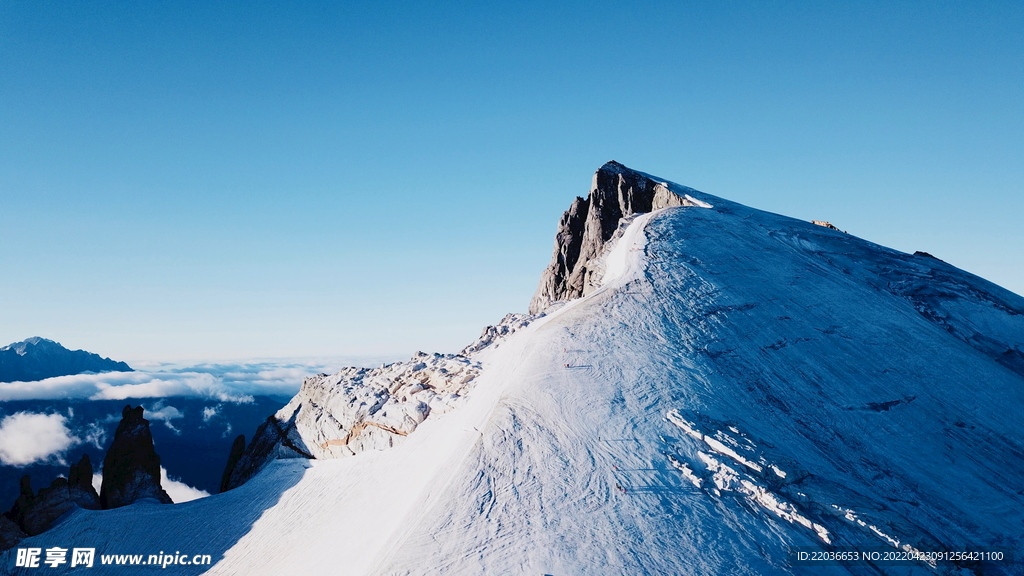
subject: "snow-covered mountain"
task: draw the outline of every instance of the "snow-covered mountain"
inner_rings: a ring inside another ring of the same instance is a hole
[[[128,364],[107,358],[81,350],[70,350],[54,341],[39,337],[33,337],[0,348],[0,382],[33,381],[54,377],[92,372],[132,371]]]
[[[759,211],[610,163],[596,173],[586,216],[598,206],[599,241],[575,202],[532,307],[544,316],[525,318],[514,331],[497,329],[459,355],[416,357],[406,364],[309,379],[289,406],[268,420],[267,452],[291,458],[251,458],[253,477],[222,494],[170,507],[138,504],[108,511],[75,510],[57,527],[19,546],[94,546],[99,554],[210,554],[214,566],[174,565],[175,573],[246,574],[1020,574],[1022,565],[924,564],[815,567],[789,564],[788,547],[871,546],[896,551],[960,550],[993,545],[1024,557],[1024,298],[934,258],[897,252],[831,228]],[[320,447],[313,460],[282,450],[282,440]],[[660,193],[664,207],[644,214],[635,198]],[[341,449],[370,428],[377,436],[358,451]],[[124,573],[125,568],[97,562],[94,573]],[[18,574],[14,550],[0,564]]]

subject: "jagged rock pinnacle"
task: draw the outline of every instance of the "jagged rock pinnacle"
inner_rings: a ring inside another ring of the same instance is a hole
[[[143,418],[144,409],[140,406],[133,409],[130,405],[123,409],[122,416],[110,448],[104,460],[102,484],[100,494],[100,501],[104,510],[124,506],[143,498],[154,498],[163,503],[172,503],[171,499],[162,488],[160,482],[160,459],[155,451],[148,421]]]
[[[667,207],[695,205],[689,199],[672,191],[669,183],[656,181],[647,175],[633,170],[615,161],[609,161],[595,172],[588,198],[577,197],[563,215],[557,228],[553,258],[542,274],[540,283],[528,309],[531,314],[539,313],[555,302],[585,296],[597,288],[601,280],[598,262],[623,220],[637,214],[649,212]]]
[[[14,546],[24,537],[38,535],[51,527],[56,520],[77,506],[88,509],[100,509],[99,497],[91,483],[92,477],[92,465],[87,455],[83,455],[79,463],[71,465],[67,479],[59,476],[51,482],[50,486],[42,489],[36,495],[31,486],[31,478],[27,475],[23,476],[20,482],[20,494],[11,509],[0,518],[0,550]]]

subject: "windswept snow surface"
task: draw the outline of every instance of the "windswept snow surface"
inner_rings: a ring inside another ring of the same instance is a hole
[[[1009,547],[1021,558],[1024,527],[1024,299],[939,261],[906,255],[827,228],[751,209],[702,193],[703,207],[670,208],[634,219],[607,257],[604,287],[519,330],[498,348],[484,348],[473,355],[484,367],[460,408],[424,422],[397,447],[338,460],[279,460],[236,490],[180,505],[136,505],[112,511],[76,511],[60,525],[20,546],[96,546],[99,553],[210,553],[215,559],[211,574],[847,574],[973,573],[948,566],[821,568],[788,566],[786,546],[862,545],[925,549],[987,545]],[[988,568],[986,574],[1021,574],[1019,565]],[[125,574],[124,567],[96,567],[90,573]],[[203,568],[173,566],[174,573],[199,573]],[[3,566],[13,566],[13,552],[6,553]]]

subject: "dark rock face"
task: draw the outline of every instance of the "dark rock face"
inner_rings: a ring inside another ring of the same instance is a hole
[[[5,516],[0,514],[0,551],[9,549],[14,547],[22,540],[28,536],[20,528],[17,524]]]
[[[70,467],[69,478],[58,477],[52,481],[49,487],[41,489],[38,494],[34,494],[29,476],[24,476],[21,480],[21,493],[12,508],[3,517],[6,523],[0,521],[0,548],[13,546],[22,538],[39,534],[50,528],[58,518],[78,507],[89,509],[100,509],[99,497],[91,483],[93,473],[91,463],[86,454],[78,463]]]
[[[31,536],[39,534],[49,528],[57,518],[70,511],[76,506],[69,496],[67,480],[61,476],[52,481],[49,487],[41,489],[21,518],[21,526],[24,531]]]
[[[86,453],[78,463],[71,466],[68,479],[68,491],[70,499],[83,508],[88,509],[101,509],[99,495],[96,491],[92,483],[93,473],[93,468],[89,457]]]
[[[622,223],[635,215],[673,206],[695,206],[695,201],[671,191],[668,183],[656,181],[643,173],[634,171],[612,160],[603,166],[595,173],[588,199],[577,197],[559,221],[552,261],[542,274],[540,283],[528,309],[531,314],[537,314],[555,302],[585,296],[599,286],[603,272],[599,262]]]
[[[38,337],[33,337],[21,342],[11,344],[0,349],[0,382],[27,381],[35,381],[57,376],[71,375],[89,372],[133,371],[125,362],[119,362],[81,350],[72,351],[51,340]]]
[[[238,487],[254,476],[271,461],[281,458],[300,458],[315,459],[314,455],[310,454],[296,429],[295,416],[285,421],[279,421],[275,415],[271,415],[256,431],[251,443],[246,447],[244,436],[239,436],[233,445],[222,479],[221,492]]]
[[[245,435],[239,435],[234,441],[230,450],[226,466],[222,476],[220,487],[220,492],[225,492],[231,488],[231,480],[232,474],[243,454],[245,449]]]
[[[945,262],[938,258],[927,252],[921,251],[915,251],[913,255],[916,256],[922,257],[929,258],[943,262]]]
[[[20,479],[20,493],[12,507],[5,515],[9,519],[16,523],[18,526],[22,526],[25,514],[31,507],[35,499],[35,494],[31,486],[31,479],[27,474]]]
[[[110,448],[104,460],[102,485],[99,498],[102,508],[109,509],[124,506],[145,498],[153,498],[163,503],[173,503],[161,486],[160,479],[160,459],[155,451],[148,421],[143,418],[143,407],[132,408],[126,405],[122,412],[122,419],[116,431]]]

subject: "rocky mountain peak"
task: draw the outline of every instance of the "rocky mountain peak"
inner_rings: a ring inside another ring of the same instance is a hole
[[[673,206],[695,206],[700,204],[685,193],[696,191],[658,180],[615,161],[608,161],[595,172],[587,199],[577,197],[559,221],[552,260],[542,274],[540,283],[529,307],[530,314],[540,313],[555,302],[577,298],[587,295],[599,286],[603,275],[603,257],[619,230],[635,215]]]
[[[28,351],[30,346],[37,346],[41,345],[45,348],[53,347],[49,345],[61,346],[54,341],[36,336],[0,348],[0,351],[12,351],[20,356],[24,356]]]
[[[36,336],[0,348],[0,382],[27,381],[37,381],[52,377],[92,372],[131,371],[130,366],[123,362],[116,361],[82,350],[70,350],[52,340]]]

